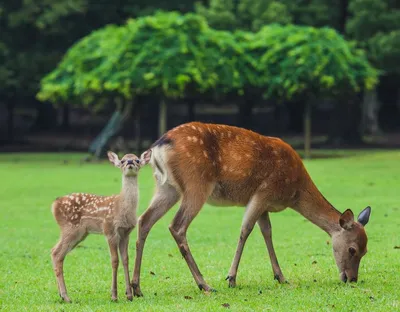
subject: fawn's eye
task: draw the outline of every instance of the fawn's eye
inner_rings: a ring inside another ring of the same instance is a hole
[[[125,160],[121,160],[121,164],[125,163]]]
[[[136,163],[140,163],[140,160],[138,159],[136,159]]]

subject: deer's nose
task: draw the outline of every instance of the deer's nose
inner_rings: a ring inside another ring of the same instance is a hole
[[[127,164],[133,164],[133,160],[127,160]]]

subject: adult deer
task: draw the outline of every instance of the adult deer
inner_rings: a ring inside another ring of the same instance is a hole
[[[75,193],[55,199],[52,207],[52,211],[61,231],[60,241],[52,248],[52,259],[60,296],[65,302],[70,302],[65,285],[63,267],[65,256],[91,233],[102,234],[106,236],[109,246],[112,265],[112,281],[111,296],[113,301],[117,300],[117,273],[119,261],[118,252],[119,248],[124,268],[127,300],[132,300],[132,290],[129,279],[128,258],[128,252],[129,236],[137,221],[136,215],[138,199],[137,175],[141,165],[140,159],[132,154],[127,154],[120,161],[116,154],[108,151],[108,157],[111,163],[122,170],[122,189],[120,195],[102,196],[84,193]]]
[[[332,206],[319,191],[311,179],[298,155],[288,144],[277,138],[263,136],[251,131],[231,126],[192,122],[177,127],[167,132],[159,139],[141,157],[143,163],[150,163],[153,168],[156,179],[157,189],[148,209],[138,220],[138,235],[136,247],[136,258],[132,285],[135,296],[143,296],[140,287],[140,273],[144,244],[150,230],[155,223],[182,197],[181,205],[169,228],[199,288],[206,291],[212,290],[203,277],[191,253],[186,237],[187,228],[205,203],[218,206],[247,206],[244,216],[236,252],[227,278],[231,287],[235,286],[238,267],[245,243],[256,222],[258,222],[268,250],[275,279],[281,283],[285,281],[274,251],[271,234],[270,212],[278,212],[290,207],[318,226],[332,237],[333,253],[343,281],[357,281],[359,262],[367,251],[367,238],[364,228],[370,217],[371,207],[365,208],[360,214],[356,223],[352,210],[341,213]]]

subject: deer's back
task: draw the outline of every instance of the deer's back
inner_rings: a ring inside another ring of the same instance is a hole
[[[280,201],[285,204],[296,197],[296,193],[304,179],[305,169],[300,158],[290,145],[277,138],[263,136],[248,130],[232,126],[208,124],[197,122],[192,122],[180,126],[169,131],[153,145],[153,148],[164,148],[168,167],[168,174],[173,176],[173,180],[184,193],[190,186],[194,188],[198,185],[213,185],[213,192],[209,199],[210,204],[221,205],[245,205],[256,192],[268,192],[273,200]]]
[[[74,193],[58,198],[53,202],[52,209],[53,214],[57,222],[60,226],[67,225],[80,225],[88,227],[88,232],[103,232],[104,225],[108,220],[112,220],[113,216],[115,213],[115,199],[118,195],[110,196],[100,196],[92,194],[82,193]]]

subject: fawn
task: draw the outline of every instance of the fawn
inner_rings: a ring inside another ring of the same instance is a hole
[[[113,301],[117,301],[117,273],[119,261],[118,248],[120,253],[124,269],[127,299],[132,301],[132,291],[129,280],[128,255],[129,236],[137,221],[136,213],[138,202],[138,190],[137,177],[141,164],[140,159],[133,154],[126,154],[120,161],[116,154],[110,151],[107,154],[110,162],[122,170],[122,189],[120,195],[106,196],[101,196],[83,193],[75,193],[58,198],[52,203],[52,211],[61,231],[60,241],[54,246],[51,254],[60,296],[65,302],[70,302],[65,285],[63,270],[63,264],[66,254],[73,249],[91,233],[104,234],[108,242],[110,251],[112,267],[112,283],[111,296]]]
[[[331,235],[334,255],[342,281],[357,281],[359,262],[367,251],[367,238],[364,228],[370,218],[371,208],[367,207],[360,214],[356,223],[352,210],[348,209],[342,214],[332,206],[319,191],[308,174],[301,159],[291,146],[277,138],[264,136],[248,130],[232,126],[191,122],[177,127],[167,132],[152,145],[141,157],[143,164],[150,163],[154,171],[157,188],[149,207],[138,219],[138,234],[136,246],[136,257],[132,285],[135,296],[143,296],[140,287],[140,274],[142,258],[145,241],[153,225],[182,197],[181,204],[169,228],[200,290],[213,291],[205,281],[191,253],[186,237],[188,227],[206,202],[215,206],[247,206],[244,216],[236,252],[227,278],[229,287],[235,287],[238,267],[245,243],[257,221],[266,244],[275,278],[281,283],[285,281],[273,247],[269,213],[283,211],[287,206],[293,209]]]

